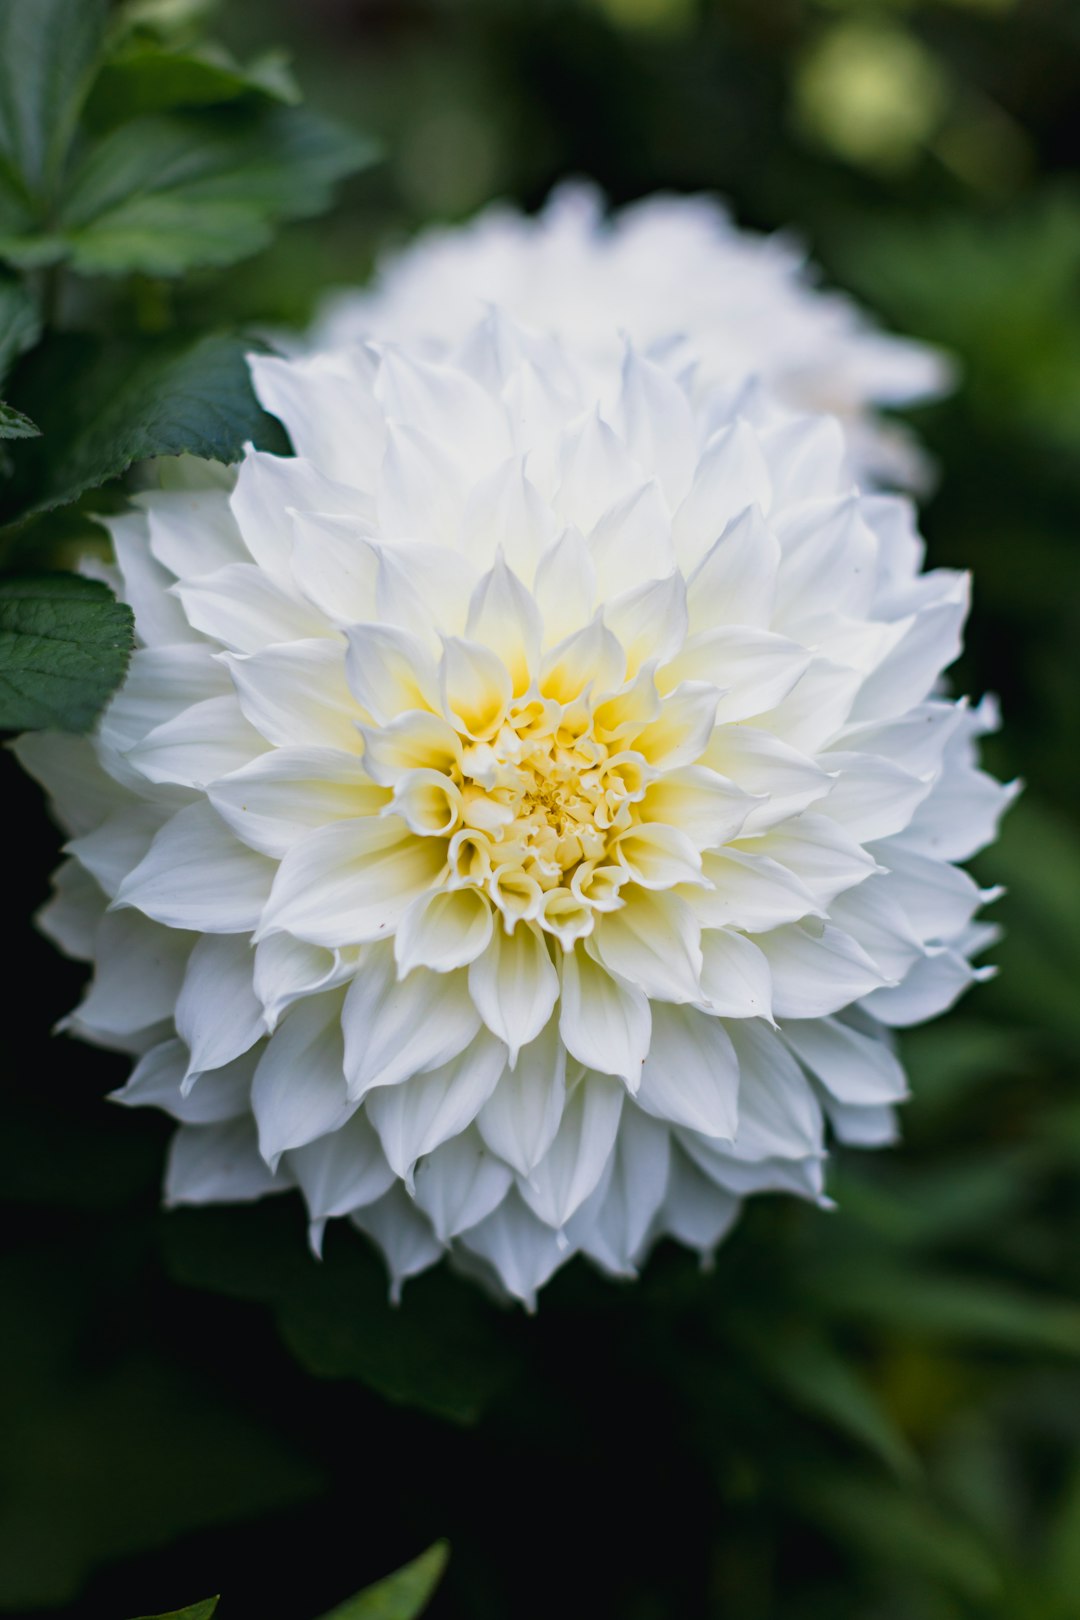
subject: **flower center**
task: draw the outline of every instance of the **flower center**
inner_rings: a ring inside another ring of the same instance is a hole
[[[534,919],[557,935],[578,937],[592,928],[591,912],[620,906],[618,891],[631,875],[621,860],[618,839],[634,825],[649,775],[644,758],[630,751],[614,753],[593,735],[592,719],[584,705],[565,706],[540,699],[522,699],[511,705],[499,732],[488,742],[463,741],[461,764],[448,773],[456,791],[457,817],[449,831],[450,882],[484,888],[511,928],[518,919]]]

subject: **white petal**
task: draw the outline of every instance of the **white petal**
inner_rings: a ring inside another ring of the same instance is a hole
[[[650,1114],[716,1138],[734,1140],[739,1116],[739,1067],[732,1044],[720,1020],[694,1008],[654,1004],[652,1038],[637,1101]]]
[[[62,862],[51,877],[52,895],[34,916],[35,924],[63,954],[80,961],[92,961],[94,956],[94,940],[106,908],[105,896],[97,883],[73,858]]]
[[[364,498],[357,489],[329,479],[314,462],[301,455],[285,458],[248,448],[238,469],[236,484],[229,501],[232,513],[252,557],[283,589],[291,590],[294,533],[292,511],[358,515],[364,509]],[[208,571],[187,569],[174,571],[185,574]],[[152,522],[157,502],[150,509]]]
[[[671,509],[675,509],[686,493],[694,473],[696,430],[689,402],[683,389],[662,367],[643,357],[628,346],[623,364],[618,406],[620,424],[628,449],[639,465],[657,475]]]
[[[691,489],[674,517],[673,531],[677,551],[685,567],[693,567],[734,519],[747,508],[755,505],[767,511],[771,500],[770,479],[757,434],[747,423],[740,420],[716,433],[706,447],[698,464]]]
[[[838,1101],[858,1108],[902,1101],[907,1095],[907,1080],[901,1064],[883,1038],[872,1038],[835,1018],[804,1021],[786,1020],[782,1032],[785,1041]]]
[[[132,496],[133,502],[146,513],[151,553],[172,575],[187,578],[215,571],[229,563],[248,560],[246,547],[230,508],[229,491],[218,489],[156,489]]]
[[[493,651],[510,676],[513,693],[520,694],[527,688],[532,671],[537,667],[543,630],[542,620],[535,602],[518,577],[507,566],[500,548],[493,567],[483,575],[470,600],[466,632],[471,641],[481,643]]]
[[[769,961],[774,987],[773,1008],[779,1018],[812,1018],[835,1012],[886,983],[885,976],[850,936],[829,925],[793,924],[758,936],[756,942]]]
[[[657,770],[669,771],[696,763],[704,751],[714,727],[719,693],[715,685],[687,680],[662,700],[660,714],[637,735],[633,746]]]
[[[155,837],[169,816],[169,806],[128,798],[95,829],[69,842],[63,847],[92,875],[106,895],[113,897],[124,880],[146,855]]]
[[[796,921],[808,915],[824,915],[812,892],[788,869],[764,855],[755,855],[745,850],[726,849],[719,852],[706,854],[703,859],[703,873],[711,885],[710,889],[692,892],[690,899],[696,913],[705,928],[734,927],[752,933],[764,932],[781,924]]]
[[[535,1214],[550,1227],[561,1230],[599,1182],[614,1147],[625,1095],[624,1089],[611,1079],[587,1072],[569,1092],[558,1131],[547,1153],[520,1187],[521,1195]]]
[[[533,591],[545,628],[545,646],[556,644],[591,621],[596,595],[596,578],[594,566],[581,534],[573,528],[563,531],[558,541],[545,550],[536,568]]]
[[[405,914],[395,936],[394,946],[399,972],[403,977],[420,965],[441,973],[465,966],[474,961],[488,945],[493,933],[492,910],[489,900],[476,889],[459,889],[420,896]]]
[[[382,725],[408,710],[438,708],[438,681],[434,662],[426,646],[416,637],[392,626],[370,623],[353,626],[349,631],[346,673],[348,684],[360,706]]]
[[[247,1051],[267,1030],[262,1008],[252,989],[254,955],[249,939],[242,934],[205,935],[195,944],[175,1008],[176,1030],[190,1050],[189,1073],[218,1069]]]
[[[608,599],[603,610],[604,623],[617,638],[626,656],[627,675],[633,675],[646,660],[664,661],[673,656],[684,642],[687,626],[686,591],[682,575],[676,571],[661,579],[652,579]]]
[[[384,816],[337,822],[308,834],[289,849],[279,866],[262,919],[260,936],[281,928],[301,939],[330,949],[391,937],[414,898],[432,887],[446,862],[443,841],[416,837],[399,818]]]
[[[290,1007],[265,1048],[253,1078],[251,1104],[258,1128],[260,1153],[273,1168],[284,1150],[297,1148],[339,1129],[358,1106],[347,1095],[344,1073],[341,1009],[341,993],[309,997]]]
[[[103,917],[95,939],[95,971],[87,992],[76,1013],[81,1023],[105,1034],[128,1034],[171,1016],[193,941],[193,935],[164,930],[137,913],[111,912]]]
[[[242,653],[254,652],[270,644],[332,634],[330,625],[317,610],[284,590],[256,565],[243,563],[230,565],[194,581],[179,582],[174,588],[190,624],[227,648]]]
[[[127,799],[116,782],[103,771],[89,739],[65,734],[40,731],[22,734],[8,745],[25,771],[44,788],[51,801],[51,812],[66,833],[75,836],[86,834],[99,825]]]
[[[272,1192],[286,1189],[289,1183],[283,1176],[275,1176],[259,1154],[254,1123],[249,1117],[217,1124],[180,1126],[172,1138],[165,1175],[164,1200],[166,1205],[252,1201]]]
[[[385,1155],[395,1173],[410,1183],[416,1161],[468,1127],[493,1091],[505,1066],[505,1048],[484,1030],[467,1047],[445,1063],[394,1084],[381,1084],[366,1097],[365,1110],[380,1139]]]
[[[385,946],[364,955],[346,999],[342,1018],[345,1035],[345,1070],[351,1096],[358,1100],[374,1087],[393,1086],[417,1072],[434,1069],[456,1058],[478,1033],[481,1021],[469,995],[464,973],[434,974],[421,967],[398,983],[392,952]]]
[[[698,1000],[701,967],[700,926],[687,903],[674,895],[634,889],[621,909],[600,917],[592,939],[596,954],[608,970],[644,991],[647,996],[677,1002]]]
[[[698,849],[705,850],[721,845],[739,834],[755,801],[731,780],[703,766],[688,766],[679,770],[666,772],[649,785],[640,803],[640,812],[643,822],[667,823],[687,836]]]
[[[331,515],[326,511],[292,511],[288,513],[292,533],[291,570],[293,585],[329,623],[342,628],[377,618],[378,547],[374,544],[376,529],[366,516]]]
[[[772,977],[767,958],[753,941],[733,930],[707,928],[702,933],[703,966],[701,980],[703,995],[713,1013],[728,1018],[772,1018]]]
[[[671,1131],[627,1101],[624,1105],[607,1184],[597,1190],[572,1222],[572,1237],[591,1258],[616,1275],[633,1275],[654,1219],[667,1194],[671,1159]]]
[[[357,344],[332,354],[290,359],[254,354],[247,357],[254,387],[262,406],[284,424],[299,458],[308,458],[330,476],[352,484],[362,484],[371,471],[381,449],[381,416],[370,388],[375,368],[374,356]]]
[[[917,807],[926,797],[931,787],[929,779],[920,780],[891,762],[868,754],[831,751],[821,756],[829,771],[839,772],[828,795],[821,805],[821,813],[839,822],[856,841],[863,843],[891,836],[908,826]]]
[[[900,985],[880,989],[865,997],[862,1004],[874,1017],[891,1026],[907,1027],[938,1016],[949,1008],[973,984],[993,971],[973,968],[957,951],[940,947],[929,947],[925,957],[918,959]]]
[[[263,1010],[268,1029],[273,1030],[286,1008],[302,997],[337,986],[355,971],[354,953],[330,951],[295,939],[285,933],[275,933],[260,941],[254,950],[254,992]]]
[[[188,1053],[183,1041],[173,1039],[156,1046],[141,1057],[125,1086],[110,1094],[112,1100],[131,1106],[151,1106],[162,1109],[185,1124],[198,1125],[215,1124],[248,1115],[255,1054],[251,1053],[209,1075],[200,1077],[201,1083],[184,1091],[182,1085],[188,1066]]]
[[[471,964],[468,974],[468,991],[484,1023],[509,1048],[511,1064],[515,1061],[519,1050],[535,1040],[547,1023],[559,994],[559,980],[543,933],[531,923],[519,923],[509,935],[502,927],[496,929],[485,951]]]
[[[702,761],[758,801],[749,805],[744,828],[747,835],[765,832],[777,823],[797,815],[827,795],[832,785],[827,769],[765,731],[741,724],[720,727],[713,733]]]
[[[317,1222],[347,1214],[380,1198],[395,1181],[394,1174],[386,1160],[377,1136],[363,1110],[357,1110],[343,1125],[303,1147],[289,1150],[283,1160],[304,1195],[312,1220]]]
[[[459,1241],[466,1250],[491,1266],[508,1293],[531,1309],[535,1307],[536,1293],[568,1255],[560,1246],[556,1233],[529,1210],[513,1190],[491,1215],[465,1233]]]
[[[649,1045],[651,1025],[649,1003],[643,991],[606,971],[580,946],[563,954],[559,1033],[569,1053],[586,1067],[624,1079],[632,1091],[636,1091]]]
[[[325,637],[269,647],[244,657],[224,655],[244,713],[267,741],[278,746],[325,747],[359,754],[362,744],[358,725],[361,711],[344,678],[344,646]]]
[[[725,1192],[682,1152],[676,1148],[672,1155],[666,1195],[656,1222],[659,1231],[670,1235],[701,1254],[703,1261],[708,1260],[738,1218],[742,1204],[737,1198]]]
[[[415,1200],[430,1220],[438,1238],[445,1242],[482,1220],[502,1202],[513,1180],[511,1169],[487,1150],[479,1133],[473,1129],[468,1129],[437,1148],[417,1165],[415,1181]]]
[[[748,853],[764,855],[790,870],[823,906],[827,906],[842,892],[865,880],[878,867],[872,858],[840,825],[817,813],[806,813],[746,845]]]
[[[656,482],[649,481],[606,509],[587,535],[588,550],[593,564],[599,596],[606,599],[645,583],[667,577],[675,566],[669,512]]]
[[[678,681],[705,681],[722,692],[713,715],[717,724],[731,724],[772,710],[793,690],[810,664],[810,654],[796,643],[767,631],[738,627],[706,630],[687,642],[668,668],[662,672],[663,682],[669,686]]]
[[[158,727],[205,700],[226,695],[230,689],[227,673],[216,659],[212,645],[201,641],[179,645],[142,648],[134,652],[124,682],[102,715],[98,733],[107,752],[125,753]]]
[[[589,531],[612,501],[628,494],[643,482],[643,471],[617,436],[597,411],[593,411],[565,430],[560,449],[560,479],[554,505],[566,522],[573,525],[583,534]]]
[[[475,740],[489,738],[499,729],[512,693],[510,673],[500,657],[487,646],[460,638],[446,638],[439,673],[443,712],[448,720]]]
[[[389,798],[385,791],[372,785],[355,756],[321,748],[278,748],[260,756],[248,765],[211,784],[207,795],[221,818],[245,844],[279,860],[300,839],[313,830],[331,823],[377,816]]]
[[[148,782],[174,784],[184,787],[203,788],[216,779],[245,765],[265,751],[267,744],[245,717],[234,693],[198,702],[148,733],[126,756],[130,763]]]
[[[442,1256],[445,1247],[434,1237],[430,1224],[400,1184],[394,1184],[383,1196],[351,1213],[350,1220],[355,1226],[372,1238],[382,1252],[391,1275],[390,1302],[399,1303],[404,1282],[434,1265]]]
[[[690,631],[695,635],[724,624],[749,626],[767,630],[771,623],[781,551],[778,542],[764,522],[759,507],[751,507],[728,524],[706,553],[688,580],[687,600]]]
[[[134,907],[171,928],[189,928],[208,933],[249,932],[255,928],[269,895],[274,868],[269,861],[240,844],[208,804],[198,803],[181,810],[158,832],[146,855],[120,885],[115,904]]]
[[[559,1034],[558,1020],[553,1018],[538,1038],[522,1048],[513,1069],[507,1068],[478,1116],[477,1125],[487,1146],[522,1176],[528,1176],[550,1146],[561,1120],[565,1099],[566,1049]]]
[[[181,605],[170,592],[173,577],[151,554],[149,546],[149,527],[143,513],[127,513],[109,519],[107,524],[123,579],[123,596],[134,612],[136,633],[141,643],[150,648],[200,640],[197,629],[189,622]]]
[[[738,1057],[740,1074],[739,1123],[734,1152],[745,1161],[814,1157],[823,1153],[823,1126],[820,1108],[809,1082],[778,1036],[759,1021],[740,1020],[729,1024],[727,1029]]]

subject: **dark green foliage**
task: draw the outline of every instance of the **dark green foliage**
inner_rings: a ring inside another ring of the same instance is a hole
[[[183,330],[160,283],[194,269],[225,267],[266,247],[282,222],[319,213],[328,205],[335,182],[371,161],[372,143],[297,106],[298,92],[280,56],[265,57],[246,68],[193,31],[194,9],[174,3],[111,7],[106,0],[0,0],[0,386],[0,563],[53,567],[49,528],[27,521],[120,477],[137,460],[186,452],[229,463],[248,440],[283,445],[254,399],[244,358],[254,341],[230,331]],[[76,582],[4,579],[0,725],[87,728],[123,675],[130,638],[129,618],[100,585],[81,593]],[[124,278],[121,307],[94,285],[71,286],[75,276]],[[62,317],[68,301],[77,310],[76,331]]]
[[[0,726],[11,729],[44,728],[79,731],[88,729],[110,693],[123,678],[132,646],[133,620],[130,608],[116,601],[106,587],[93,580],[58,574],[0,579]]]

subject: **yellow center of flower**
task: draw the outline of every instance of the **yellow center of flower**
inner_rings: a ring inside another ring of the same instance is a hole
[[[591,911],[619,905],[618,891],[631,875],[619,857],[619,838],[636,823],[635,807],[645,793],[648,775],[645,759],[629,751],[614,753],[591,734],[591,717],[583,707],[575,714],[556,702],[532,698],[510,704],[499,731],[488,741],[462,740],[461,757],[444,774],[441,795],[432,781],[432,811],[445,817],[438,830],[448,835],[449,882],[484,888],[511,928],[517,919],[535,919],[557,934],[576,936],[589,930]]]

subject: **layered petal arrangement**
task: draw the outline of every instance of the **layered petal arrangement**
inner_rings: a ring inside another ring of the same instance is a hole
[[[957,654],[968,600],[963,575],[922,571],[922,547],[904,499],[857,492],[836,421],[774,413],[757,395],[733,415],[730,400],[627,350],[616,390],[601,395],[559,345],[490,314],[437,361],[365,344],[302,360],[253,359],[258,395],[291,433],[295,459],[250,451],[237,470],[182,463],[112,527],[122,593],[133,607],[140,641],[128,679],[91,740],[35,735],[17,745],[72,837],[42,924],[62,949],[95,965],[71,1030],[138,1056],[121,1102],[165,1108],[179,1120],[166,1175],[170,1203],[248,1199],[296,1185],[306,1199],[316,1248],[327,1220],[345,1216],[382,1246],[396,1286],[443,1255],[524,1302],[575,1252],[629,1276],[661,1234],[710,1253],[750,1193],[775,1189],[821,1199],[827,1123],[842,1142],[886,1143],[906,1084],[889,1032],[939,1013],[982,971],[969,964],[988,931],[971,919],[985,897],[956,863],[989,841],[1008,793],[976,767],[976,742],[994,714],[940,695],[939,673]]]
[[[327,301],[309,339],[315,346],[330,349],[365,337],[405,343],[458,344],[491,304],[535,330],[562,337],[614,400],[622,362],[621,333],[676,375],[692,370],[699,387],[724,391],[732,408],[749,381],[759,379],[777,399],[800,411],[834,414],[843,420],[859,481],[903,488],[920,488],[927,478],[927,465],[912,436],[880,411],[936,397],[950,386],[951,368],[939,350],[879,331],[849,297],[817,287],[817,275],[796,240],[738,229],[722,205],[710,197],[655,196],[608,217],[599,191],[579,183],[557,187],[543,212],[531,218],[507,206],[493,206],[462,227],[429,229],[405,249],[384,259],[371,289],[338,292]]]

